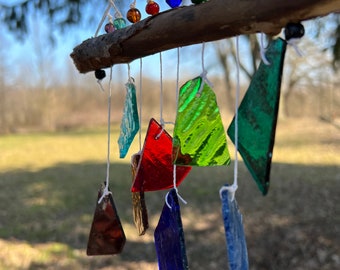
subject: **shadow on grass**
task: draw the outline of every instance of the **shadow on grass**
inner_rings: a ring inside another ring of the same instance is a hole
[[[111,164],[110,185],[118,212],[126,232],[127,242],[122,254],[118,256],[86,257],[85,252],[89,230],[91,225],[98,189],[105,178],[106,164],[83,163],[81,164],[62,164],[36,172],[24,171],[13,171],[0,174],[0,238],[10,243],[20,240],[33,246],[51,243],[61,243],[67,246],[71,253],[66,265],[53,260],[41,263],[32,261],[27,269],[99,269],[115,265],[117,269],[156,269],[157,261],[153,241],[153,232],[158,220],[164,201],[165,191],[147,193],[146,197],[151,227],[146,236],[139,237],[134,229],[132,218],[130,186],[131,186],[130,168],[129,164]],[[241,163],[239,175],[239,189],[236,195],[237,200],[243,214],[251,269],[337,269],[340,265],[340,217],[339,213],[340,173],[338,166],[308,166],[288,164],[272,164],[271,187],[267,196],[263,197],[245,168]],[[191,269],[226,269],[227,262],[224,235],[218,190],[226,182],[232,183],[232,166],[228,167],[194,168],[179,189],[181,195],[188,201],[188,205],[182,205],[182,216],[186,240],[188,260]]]

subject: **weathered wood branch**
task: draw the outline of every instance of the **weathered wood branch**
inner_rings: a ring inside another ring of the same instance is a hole
[[[194,6],[187,6],[169,10],[143,20],[125,28],[94,38],[88,39],[73,49],[71,56],[79,72],[84,73],[102,68],[106,68],[118,63],[128,63],[136,59],[174,48],[236,36],[242,34],[261,32],[271,35],[277,35],[288,22],[297,22],[315,18],[335,12],[340,12],[340,0],[209,0],[211,1]]]

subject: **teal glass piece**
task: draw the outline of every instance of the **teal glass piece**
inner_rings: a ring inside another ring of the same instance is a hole
[[[120,154],[120,158],[124,158],[128,151],[133,140],[139,129],[139,121],[137,105],[136,92],[135,85],[129,81],[126,85],[126,90],[127,90],[125,103],[124,108],[123,115],[120,128],[120,136],[118,140]]]
[[[225,131],[222,122],[219,109],[217,105],[215,93],[205,81],[202,77],[198,77],[187,82],[181,87],[179,95],[177,115],[174,129],[173,142],[173,160],[176,165],[181,165],[211,166],[216,165],[226,165],[230,163],[230,156],[228,151]]]
[[[244,231],[241,212],[240,214],[237,203],[235,197],[233,200],[231,195],[228,190],[224,190],[221,192],[222,208],[222,215],[223,219],[226,238],[229,268],[231,270],[248,270],[249,267],[248,258],[247,246]]]
[[[267,65],[262,62],[253,77],[249,87],[238,109],[238,150],[252,176],[256,182],[259,188],[264,195],[268,192],[271,163],[274,143],[280,95],[281,79],[286,48],[286,42],[280,38],[272,41],[267,51],[266,57],[271,65]],[[235,116],[227,132],[232,141],[235,142]]]

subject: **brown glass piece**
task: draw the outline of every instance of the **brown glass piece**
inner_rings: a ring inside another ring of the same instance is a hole
[[[147,209],[145,201],[144,193],[145,192],[142,191],[138,192],[132,192],[133,215],[135,225],[139,235],[144,235],[149,226]],[[137,171],[138,164],[140,160],[140,154],[138,153],[131,157],[131,164],[132,180],[133,182]]]
[[[109,255],[121,253],[125,243],[126,239],[120,220],[115,207],[113,199],[111,194],[105,196],[103,200],[99,204],[98,202],[99,198],[101,198],[103,190],[103,186],[98,193],[98,198],[91,228],[88,242],[87,251],[87,256],[96,255]]]

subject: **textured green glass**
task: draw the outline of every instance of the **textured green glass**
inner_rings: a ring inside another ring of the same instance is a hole
[[[266,57],[271,65],[267,65],[262,62],[253,77],[249,87],[238,109],[238,150],[242,157],[247,167],[264,196],[268,191],[272,153],[274,144],[278,110],[279,106],[281,79],[286,48],[286,42],[281,39],[277,39],[272,41],[266,53]],[[227,132],[232,141],[235,143],[235,118],[234,118]]]
[[[126,98],[124,108],[123,115],[120,128],[120,136],[118,140],[119,147],[120,153],[120,158],[124,158],[126,155],[135,136],[139,130],[139,121],[137,105],[136,92],[135,85],[129,81],[126,85]]]
[[[179,95],[177,116],[174,129],[173,148],[173,160],[175,164],[180,165],[212,166],[215,165],[225,165],[230,163],[230,158],[227,146],[226,134],[222,122],[219,109],[216,102],[216,97],[212,89],[204,81],[202,77],[198,77],[187,82],[181,87]]]

